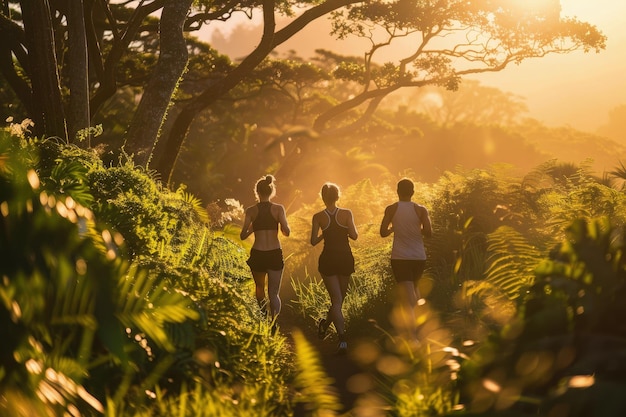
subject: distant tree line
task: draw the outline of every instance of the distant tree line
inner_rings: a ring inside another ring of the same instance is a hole
[[[305,1],[219,2],[183,0],[155,0],[126,2],[86,0],[62,0],[22,1],[4,0],[0,2],[0,66],[5,115],[18,119],[28,117],[34,121],[33,135],[56,136],[73,143],[79,140],[85,148],[98,145],[83,129],[103,123],[109,149],[116,155],[122,147],[137,165],[156,170],[166,185],[180,168],[179,154],[188,146],[187,135],[201,123],[206,130],[222,129],[224,109],[234,110],[249,97],[269,89],[294,101],[297,112],[280,115],[284,120],[273,140],[285,147],[290,125],[304,126],[309,136],[336,138],[366,127],[385,97],[399,90],[437,85],[454,92],[465,75],[504,70],[508,65],[550,54],[604,49],[606,38],[596,27],[573,18],[561,17],[559,4],[530,8],[511,2],[468,3],[460,0],[447,0],[434,7],[426,2],[401,0],[382,4],[348,0]],[[282,71],[291,64],[269,59],[274,49],[304,29],[310,22],[330,17],[335,37],[358,36],[368,38],[371,47],[356,58],[337,57],[338,66],[324,69],[320,62],[302,67],[298,76],[318,78],[315,83],[322,88],[329,79],[352,86],[341,95],[318,94],[314,97],[300,96],[290,74]],[[264,29],[255,49],[239,62],[233,62],[189,35],[211,22],[229,20],[233,15],[262,13]],[[415,47],[394,63],[377,63],[379,52],[400,37],[413,37]],[[276,15],[290,18],[284,27],[276,29]],[[245,119],[234,121],[238,127],[254,125]],[[226,143],[234,137],[227,130],[221,141]],[[441,45],[443,39],[455,39],[450,45]],[[297,117],[306,111],[305,123]]]

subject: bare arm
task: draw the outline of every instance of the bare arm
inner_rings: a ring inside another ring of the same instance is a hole
[[[432,235],[432,226],[428,211],[425,207],[419,205],[420,209],[420,213],[417,213],[420,215],[420,219],[422,224],[422,234],[426,237],[431,237]]]
[[[284,236],[289,236],[290,234],[290,228],[286,217],[286,213],[284,208],[282,205],[278,205],[279,209],[278,214],[278,223],[279,221],[281,231]]]
[[[348,227],[348,235],[352,240],[356,240],[358,237],[358,232],[355,225],[353,215],[351,211],[346,209],[347,213],[348,221],[347,223]]]
[[[318,215],[317,214],[313,216],[312,221],[311,234],[310,241],[311,245],[315,246],[316,245],[323,240],[323,235],[319,233],[321,227],[318,219]]]
[[[242,227],[240,234],[240,240],[244,240],[248,237],[253,233],[252,222],[253,221],[251,213],[251,207],[247,208],[249,209],[246,209],[244,221]]]
[[[392,205],[386,208],[380,227],[380,235],[383,237],[387,237],[393,233],[393,228],[391,224],[391,221],[395,212],[394,206]]]

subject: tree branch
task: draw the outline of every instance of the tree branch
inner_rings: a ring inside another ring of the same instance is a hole
[[[106,59],[103,66],[104,70],[100,82],[100,86],[94,95],[91,102],[92,111],[97,112],[102,105],[117,91],[117,81],[115,75],[116,66],[127,51],[130,43],[136,36],[143,20],[151,14],[162,8],[165,0],[156,0],[147,5],[138,7],[129,20],[121,37],[115,39],[113,46]]]

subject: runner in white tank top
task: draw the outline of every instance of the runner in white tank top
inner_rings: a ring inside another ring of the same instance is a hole
[[[422,234],[422,221],[417,212],[426,209],[411,201],[399,201],[394,214],[391,220],[392,225],[399,225],[402,227],[394,227],[393,234],[393,243],[391,255],[391,259],[418,260],[426,260],[426,254]]]
[[[398,308],[394,310],[399,315],[399,320],[394,321],[398,326],[398,331],[406,336],[411,344],[419,344],[415,319],[415,308],[421,298],[417,284],[423,273],[427,259],[423,237],[430,237],[433,231],[427,208],[411,201],[414,191],[414,185],[412,181],[406,178],[399,181],[397,185],[397,192],[399,201],[386,207],[383,219],[380,228],[380,236],[386,237],[393,233],[394,237],[391,254],[391,267],[397,284],[398,294]]]

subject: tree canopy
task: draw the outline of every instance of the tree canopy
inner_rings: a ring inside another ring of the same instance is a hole
[[[579,19],[561,16],[559,0],[544,1],[543,6],[515,0],[399,0],[380,2],[349,0],[303,1],[248,1],[218,2],[183,0],[116,1],[112,0],[42,0],[37,2],[2,0],[0,20],[0,70],[12,96],[20,103],[10,110],[22,109],[15,117],[30,117],[35,123],[34,134],[58,136],[73,142],[77,132],[103,117],[109,102],[123,99],[132,114],[117,114],[125,151],[132,156],[136,164],[156,169],[165,182],[169,182],[188,133],[201,114],[231,105],[268,86],[268,73],[276,79],[282,75],[280,66],[267,64],[273,51],[318,18],[332,19],[332,34],[338,38],[357,36],[368,39],[369,49],[355,53],[358,58],[342,60],[325,75],[352,84],[351,94],[310,107],[304,126],[315,136],[338,136],[364,126],[386,96],[399,89],[441,85],[454,92],[465,75],[499,71],[528,59],[575,51],[599,51],[605,48],[606,37],[594,26]],[[241,13],[249,16],[262,12],[263,31],[255,49],[239,62],[232,62],[190,35],[214,21],[225,21]],[[396,46],[402,40],[402,54],[388,63],[377,59],[383,51]],[[204,123],[220,124],[214,116],[202,117]],[[277,15],[285,16],[287,23],[278,29]]]

